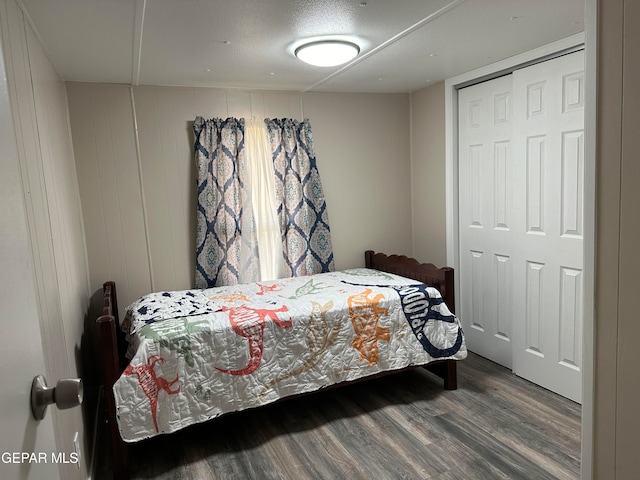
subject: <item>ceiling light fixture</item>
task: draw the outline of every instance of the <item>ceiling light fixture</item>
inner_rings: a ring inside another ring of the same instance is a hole
[[[353,59],[359,54],[360,50],[359,46],[351,42],[340,40],[323,40],[319,41],[315,41],[302,45],[295,49],[295,56],[306,63],[316,66],[323,67],[329,67],[343,64]]]

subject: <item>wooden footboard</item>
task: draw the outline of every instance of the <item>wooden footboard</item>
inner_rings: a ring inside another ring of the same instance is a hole
[[[119,327],[116,287],[114,282],[106,282],[103,286],[103,314],[97,320],[100,338],[101,359],[103,366],[103,386],[109,431],[112,466],[115,479],[128,479],[128,446],[121,438],[117,424],[115,400],[113,394],[113,385],[122,373],[125,363],[124,355],[126,348],[123,335]],[[432,264],[422,264],[415,260],[405,256],[393,255],[388,256],[368,250],[365,254],[366,267],[407,277],[432,286],[438,289],[450,310],[455,313],[453,268],[438,268]],[[435,361],[424,367],[444,379],[444,389],[457,389],[457,379],[456,360]]]

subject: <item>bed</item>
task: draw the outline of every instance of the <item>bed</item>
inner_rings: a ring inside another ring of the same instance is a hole
[[[171,432],[230,413],[335,386],[420,366],[425,367],[443,379],[445,389],[457,389],[456,361],[466,358],[464,337],[455,313],[453,270],[422,263],[407,257],[366,251],[364,268],[212,289],[152,293],[127,306],[125,318],[120,323],[115,282],[106,282],[103,287],[103,315],[98,318],[104,378],[103,383],[111,444],[112,467],[116,478],[126,478],[128,444]]]

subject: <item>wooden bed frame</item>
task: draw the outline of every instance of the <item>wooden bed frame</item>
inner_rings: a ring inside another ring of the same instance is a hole
[[[103,311],[97,322],[99,333],[103,377],[102,382],[104,391],[106,414],[109,431],[112,466],[114,479],[128,479],[128,445],[121,439],[117,424],[115,400],[113,394],[113,385],[120,376],[126,365],[126,341],[120,329],[115,281],[108,281],[103,284]],[[365,267],[374,269],[407,277],[432,286],[438,289],[451,312],[455,314],[454,279],[454,270],[448,267],[439,268],[432,264],[424,264],[405,256],[376,253],[370,250],[365,252]],[[444,388],[448,390],[457,389],[457,372],[455,360],[441,360],[422,366],[444,380]],[[407,369],[386,372],[361,379],[366,380]]]

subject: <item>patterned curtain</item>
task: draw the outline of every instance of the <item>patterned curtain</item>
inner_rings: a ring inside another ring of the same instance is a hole
[[[333,252],[326,205],[320,178],[316,164],[311,127],[308,119],[301,122],[290,119],[265,119],[273,153],[273,157],[276,180],[276,193],[284,254],[289,276],[299,276],[330,271],[334,270]]]
[[[245,129],[244,120],[231,118],[206,120],[198,116],[194,122],[195,146],[195,157],[197,169],[197,204],[196,261],[195,284],[196,288],[207,288],[215,286],[230,285],[258,280],[259,268],[256,250],[255,229],[253,219],[246,167],[244,140]]]

